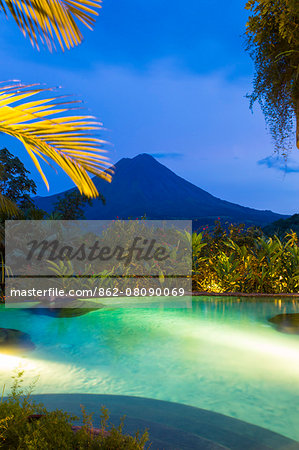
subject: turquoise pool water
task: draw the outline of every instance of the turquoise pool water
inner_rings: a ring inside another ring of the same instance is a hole
[[[0,312],[0,327],[13,328],[29,333],[36,346],[35,350],[17,355],[0,354],[0,385],[8,385],[12,372],[17,368],[25,370],[25,385],[39,375],[35,393],[94,393],[139,396],[182,403],[225,414],[272,430],[299,441],[299,335],[284,334],[277,331],[267,320],[279,313],[299,313],[299,302],[295,300],[216,298],[201,297],[192,299],[192,308],[129,308],[98,310],[76,318],[57,318],[32,314],[28,311],[2,308]]]

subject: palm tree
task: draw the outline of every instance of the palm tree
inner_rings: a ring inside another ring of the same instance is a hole
[[[18,207],[15,202],[14,202],[5,196],[1,194],[0,195],[0,212],[9,218],[10,217],[18,216],[20,213],[20,211]],[[1,228],[1,224],[0,226]]]
[[[102,127],[92,116],[85,116],[65,115],[73,106],[75,102],[65,101],[55,95],[47,96],[52,89],[42,88],[38,85],[25,85],[19,82],[14,81],[4,85],[0,82],[0,131],[17,138],[22,143],[32,159],[48,188],[48,182],[41,168],[39,160],[43,160],[49,164],[49,159],[58,164],[76,184],[80,192],[91,198],[99,196],[98,192],[88,173],[91,173],[111,182],[112,172],[106,157],[102,156],[104,151],[101,147],[104,142],[92,135]],[[28,35],[32,44],[38,47],[39,40],[52,50],[57,40],[62,50],[79,44],[83,39],[77,24],[78,20],[90,28],[94,22],[95,8],[99,8],[101,1],[78,0],[0,0],[0,9],[6,14],[10,12],[25,36]],[[32,100],[36,95],[40,98]]]
[[[89,175],[90,172],[111,182],[111,169],[107,169],[108,163],[99,147],[104,143],[92,134],[99,130],[101,125],[90,116],[84,116],[64,115],[74,106],[74,102],[63,102],[56,95],[46,96],[52,89],[41,88],[37,85],[26,85],[15,81],[8,84],[0,83],[0,131],[17,138],[23,144],[48,187],[48,182],[40,166],[39,159],[49,163],[48,159],[54,161],[67,173],[77,186],[80,192],[91,198],[99,195],[96,188]],[[49,50],[56,49],[57,41],[63,51],[81,43],[82,36],[78,26],[78,21],[91,29],[97,14],[96,9],[101,8],[101,0],[0,0],[0,8],[7,17],[10,13],[20,28],[24,36],[28,36],[33,46],[39,47],[39,41],[47,46]],[[0,212],[7,217],[17,217],[20,212],[16,204],[6,197],[0,191]],[[0,265],[1,269],[0,280],[2,286],[6,271],[2,252],[0,252],[1,260]],[[0,244],[3,243],[4,228],[0,223]],[[37,95],[41,98],[32,100]]]
[[[77,23],[80,22],[91,29],[95,21],[94,16],[98,15],[96,9],[101,8],[101,0],[4,0],[0,0],[0,8],[7,17],[9,12],[20,28],[24,36],[28,35],[32,44],[39,48],[39,40],[51,50],[56,48],[55,44],[57,40],[62,49],[74,47],[82,42],[82,36]]]

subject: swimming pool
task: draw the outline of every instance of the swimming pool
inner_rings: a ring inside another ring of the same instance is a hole
[[[299,313],[299,301],[294,299],[253,299],[222,297],[192,297],[192,308],[111,308],[94,311],[80,317],[58,318],[33,314],[28,310],[1,308],[0,327],[14,328],[30,334],[36,349],[18,355],[0,354],[0,385],[8,384],[13,370],[19,368],[25,371],[24,383],[28,384],[39,374],[39,379],[35,389],[35,393],[76,393],[113,394],[145,397],[185,404],[224,414],[272,430],[299,441],[299,335],[279,332],[267,319],[282,313]]]

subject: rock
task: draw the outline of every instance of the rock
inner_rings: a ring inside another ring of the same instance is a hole
[[[299,313],[284,313],[286,314],[281,314],[277,315],[272,318],[268,319],[268,321],[276,326],[277,331],[278,331],[291,334],[299,334]]]
[[[53,301],[49,307],[49,303],[46,303],[44,307],[42,303],[41,303],[34,307],[28,309],[31,313],[39,315],[44,315],[59,318],[69,318],[81,316],[93,311],[101,309],[105,307],[105,305],[96,302],[84,300],[80,300],[64,301],[59,299]]]
[[[19,330],[13,329],[4,328],[0,328],[0,353],[11,354],[17,354],[22,353],[25,351],[31,351],[35,349],[35,345],[31,341],[29,334],[23,332]]]

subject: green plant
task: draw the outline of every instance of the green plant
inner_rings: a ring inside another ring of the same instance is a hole
[[[50,412],[41,404],[35,403],[30,397],[36,381],[27,389],[22,389],[23,372],[19,372],[13,378],[13,383],[10,395],[6,400],[1,399],[0,408],[0,447],[4,449],[41,450],[52,450],[56,449],[67,450],[99,449],[140,450],[144,448],[148,440],[148,435],[147,431],[140,435],[131,436],[123,433],[123,419],[118,427],[109,424],[109,414],[106,408],[102,407],[101,421],[98,434],[93,433],[93,426],[92,415],[88,415],[82,406],[83,425],[78,431],[74,431],[71,423],[79,418],[58,409]]]
[[[58,214],[60,220],[79,220],[85,219],[84,212],[84,207],[88,205],[92,207],[92,203],[91,199],[84,195],[81,195],[79,191],[75,189],[76,190],[67,191],[63,196],[59,196],[57,201],[54,205],[53,214]],[[99,197],[102,201],[105,205],[105,199],[100,193]]]
[[[299,251],[297,234],[291,231],[280,238],[278,236],[266,237],[260,230],[252,228],[247,229],[243,226],[232,225],[224,227],[217,221],[214,231],[205,233],[202,237],[201,233],[195,235],[193,239],[193,289],[201,291],[214,292],[278,293],[287,293],[298,292],[299,284]],[[200,252],[198,248],[198,242],[200,242]]]
[[[274,140],[276,149],[286,155],[291,146],[292,133],[295,121],[297,125],[296,134],[296,144],[299,149],[299,15],[298,0],[248,0],[245,7],[251,12],[246,28],[247,44],[247,50],[254,61],[255,71],[253,83],[253,91],[249,97],[251,108],[255,100],[259,102]]]

